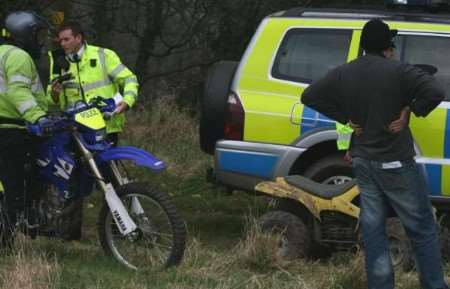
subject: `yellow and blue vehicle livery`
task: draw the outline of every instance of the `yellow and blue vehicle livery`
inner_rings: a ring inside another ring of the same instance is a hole
[[[381,18],[393,28],[400,30],[396,39],[396,59],[413,64],[430,64],[439,69],[435,76],[446,88],[449,96],[426,118],[411,118],[410,122],[416,146],[417,162],[424,166],[432,199],[436,201],[450,201],[450,56],[450,21],[449,15],[426,14],[381,10],[307,9],[296,8],[266,17],[260,25],[239,64],[230,89],[226,120],[233,123],[233,111],[242,110],[241,125],[242,132],[228,137],[226,131],[224,139],[217,141],[215,148],[215,174],[219,182],[239,189],[250,190],[260,181],[290,174],[302,174],[325,183],[341,183],[351,178],[351,170],[336,147],[335,122],[300,103],[299,99],[305,87],[334,67],[357,57],[362,53],[359,44],[362,27],[370,18]],[[233,129],[237,125],[224,126]],[[232,136],[241,135],[238,139]]]

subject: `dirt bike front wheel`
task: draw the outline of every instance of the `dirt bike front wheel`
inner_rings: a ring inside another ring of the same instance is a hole
[[[121,263],[126,266],[132,269],[158,269],[179,264],[182,259],[184,253],[186,236],[186,230],[185,223],[178,214],[174,205],[167,194],[157,190],[144,183],[129,183],[118,188],[116,192],[123,203],[129,214],[137,226],[135,231],[125,236],[121,234],[112,216],[109,207],[105,201],[99,215],[98,230],[101,245],[106,254],[111,255]]]

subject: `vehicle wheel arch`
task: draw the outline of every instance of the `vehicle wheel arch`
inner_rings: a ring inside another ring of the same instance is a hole
[[[303,134],[292,143],[292,145],[297,147],[306,149],[306,151],[299,156],[294,162],[289,171],[289,174],[303,174],[307,169],[310,166],[316,161],[318,161],[317,154],[322,153],[320,154],[328,155],[333,154],[338,152],[336,144],[337,136],[336,131],[334,127],[327,127],[321,128],[313,129]]]
[[[303,175],[316,181],[328,184],[340,184],[349,181],[353,176],[353,174],[350,163],[344,160],[345,151],[337,149],[336,141],[337,139],[337,133],[333,127],[327,127],[309,131],[296,142],[296,145],[306,149],[293,163],[289,170],[289,175]]]
[[[289,175],[300,174],[300,175],[304,174],[307,169],[316,162],[322,158],[331,155],[338,154],[342,154],[344,157],[344,152],[338,151],[336,145],[336,139],[332,140],[328,140],[321,142],[315,144],[310,147],[295,160],[289,171]],[[318,155],[322,155],[321,157],[317,157]]]

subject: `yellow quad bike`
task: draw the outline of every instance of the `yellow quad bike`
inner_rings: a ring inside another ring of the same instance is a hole
[[[289,260],[306,257],[324,257],[333,251],[342,250],[350,250],[356,248],[360,245],[359,214],[359,190],[354,180],[340,185],[329,185],[321,184],[299,175],[278,177],[275,181],[265,181],[256,185],[255,190],[277,199],[277,205],[276,209],[260,216],[259,223],[263,232],[276,233],[279,237],[278,243],[274,253],[281,259]],[[391,255],[394,266],[409,270],[414,266],[409,243],[404,230],[398,218],[389,218],[387,222],[387,233],[390,244]]]

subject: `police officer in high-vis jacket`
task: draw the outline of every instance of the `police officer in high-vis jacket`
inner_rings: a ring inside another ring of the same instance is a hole
[[[138,84],[136,76],[123,64],[117,54],[112,50],[87,44],[84,38],[84,34],[81,25],[76,22],[66,22],[59,26],[57,32],[57,39],[61,48],[49,53],[50,63],[50,84],[47,88],[49,104],[51,108],[64,109],[81,101],[88,102],[94,98],[100,97],[105,98],[113,98],[118,106],[112,117],[106,120],[108,140],[116,146],[118,139],[118,135],[123,129],[125,120],[124,111],[133,106],[136,100],[138,91]],[[81,238],[82,232],[82,209],[83,197],[72,203],[77,207],[77,214],[73,215],[74,221],[66,239],[76,240]],[[101,172],[106,179],[110,179],[112,174],[108,167],[103,167]],[[69,76],[67,81],[59,81],[61,76]]]
[[[50,85],[48,89],[51,96],[50,104],[58,104],[62,110],[80,100],[88,102],[94,98],[100,96],[104,98],[114,98],[118,106],[113,117],[107,121],[107,132],[111,141],[117,143],[117,134],[123,130],[125,119],[123,112],[134,105],[137,97],[138,89],[138,84],[136,76],[123,64],[117,54],[112,50],[87,44],[84,38],[84,34],[79,23],[75,22],[66,22],[59,27],[57,37],[60,45],[63,51],[54,51],[50,53]],[[72,75],[72,79],[63,82],[55,81],[59,76],[69,73]]]
[[[2,39],[0,47],[0,177],[5,191],[2,200],[6,206],[9,220],[9,224],[15,223],[16,218],[24,210],[27,200],[24,190],[25,166],[26,158],[33,146],[30,136],[26,129],[26,123],[38,123],[46,131],[51,130],[52,122],[46,115],[47,106],[45,94],[40,81],[37,70],[32,58],[39,58],[43,44],[43,41],[48,34],[47,22],[34,12],[26,11],[12,12],[7,16],[1,29]]]

